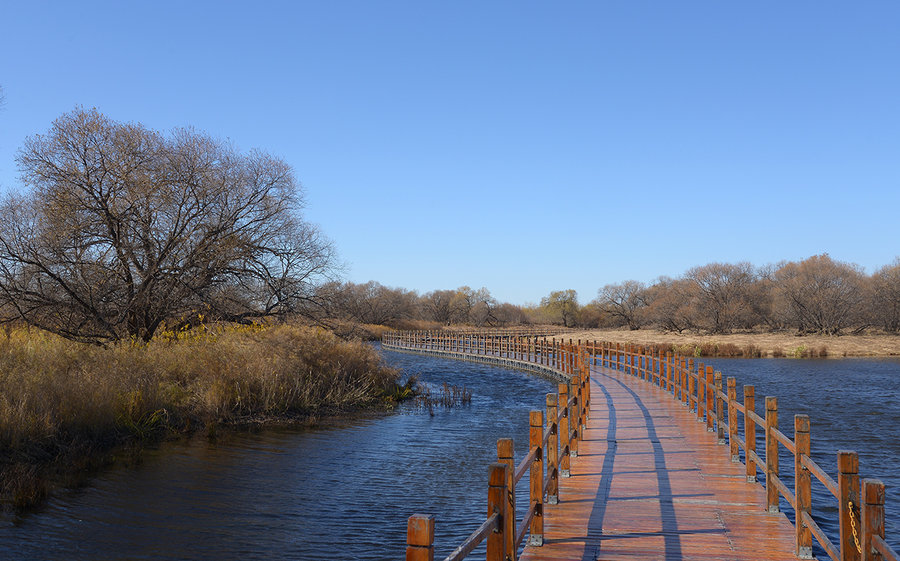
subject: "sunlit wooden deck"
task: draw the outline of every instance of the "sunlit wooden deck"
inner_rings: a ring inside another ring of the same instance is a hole
[[[754,386],[743,386],[743,403],[738,399],[736,382],[700,362],[695,372],[693,359],[610,343],[568,343],[511,334],[404,332],[387,337],[388,348],[504,364],[553,374],[566,381],[555,394],[547,394],[546,423],[541,411],[531,411],[528,453],[516,464],[511,439],[498,439],[498,462],[489,466],[488,517],[444,561],[461,561],[486,539],[488,561],[511,559],[528,536],[521,560],[698,559],[746,559],[789,560],[811,557],[813,538],[833,561],[898,560],[899,556],[884,539],[884,484],[878,480],[860,478],[857,452],[837,451],[837,481],[810,457],[810,427],[807,415],[794,415],[794,438],[779,430],[777,397],[766,396],[764,415],[757,414]],[[407,561],[433,560],[434,520],[432,515],[415,514],[408,519]],[[837,501],[838,536],[828,536],[812,516],[811,481],[816,478]],[[515,487],[527,478],[529,507],[522,520],[516,520]],[[794,460],[779,471],[778,447],[786,449]],[[777,510],[783,499],[797,515],[794,522]],[[779,476],[794,468],[793,490]],[[766,485],[754,482],[761,472]]]
[[[592,372],[590,417],[579,445],[579,455],[571,461],[571,477],[559,479],[560,505],[545,505],[543,547],[526,547],[520,560],[691,559],[798,559],[794,551],[794,527],[782,513],[766,513],[766,491],[760,486],[747,484],[744,466],[732,462],[715,435],[689,411],[658,388],[621,373],[595,368]]]

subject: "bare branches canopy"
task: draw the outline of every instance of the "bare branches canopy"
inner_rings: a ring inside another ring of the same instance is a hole
[[[78,109],[57,119],[47,134],[28,138],[17,159],[27,191],[7,198],[0,208],[0,297],[25,321],[75,340],[101,342],[133,337],[148,340],[162,324],[175,325],[203,316],[238,321],[292,312],[311,296],[313,284],[331,271],[333,256],[329,242],[313,227],[301,219],[302,193],[290,167],[284,161],[261,152],[239,153],[229,145],[187,128],[165,136],[136,123],[118,123],[96,111]]]

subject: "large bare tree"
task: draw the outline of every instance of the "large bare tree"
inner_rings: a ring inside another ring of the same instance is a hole
[[[835,335],[848,327],[864,324],[863,307],[865,295],[865,276],[858,265],[833,260],[826,254],[811,257],[801,262],[783,263],[773,274],[776,312],[782,316],[787,324],[796,327],[799,331]]]
[[[753,304],[754,286],[758,278],[753,266],[748,261],[734,264],[714,263],[691,268],[684,277],[693,284],[696,293],[695,306],[696,322],[712,333],[727,333],[736,328],[752,328],[758,320]]]
[[[24,321],[75,340],[101,343],[131,337],[148,341],[162,324],[175,325],[202,317],[239,321],[291,312],[312,295],[312,285],[331,270],[333,258],[331,244],[299,216],[303,201],[300,187],[287,163],[262,152],[239,153],[230,145],[188,128],[165,136],[136,123],[117,123],[95,110],[77,109],[56,119],[47,134],[28,138],[17,159],[25,186],[23,193],[9,197],[0,207],[0,294]]]
[[[615,284],[608,284],[598,291],[598,297],[597,302],[603,312],[627,325],[632,330],[640,329],[642,317],[640,310],[646,306],[646,297],[647,287],[642,283],[635,280],[630,280]]]
[[[654,323],[661,329],[680,333],[688,329],[696,328],[696,287],[691,281],[684,279],[675,279],[668,277],[659,277],[644,293],[644,297],[647,307],[641,310],[642,315],[650,322]]]
[[[872,304],[869,316],[880,324],[882,328],[889,332],[900,332],[900,258],[896,258],[892,264],[884,266],[875,273],[871,279],[872,287]]]

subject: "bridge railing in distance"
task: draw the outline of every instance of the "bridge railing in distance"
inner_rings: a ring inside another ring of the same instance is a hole
[[[539,460],[546,471],[542,485],[530,484],[530,510],[511,538],[512,528],[508,519],[486,534],[484,528],[493,518],[490,510],[488,520],[446,560],[462,559],[488,535],[503,533],[507,546],[503,554],[514,560],[526,528],[531,530],[531,545],[542,543],[543,503],[554,504],[558,497],[558,477],[568,477],[570,458],[577,457],[578,441],[587,418],[590,395],[589,372],[593,365],[630,375],[662,389],[694,413],[729,451],[732,462],[739,463],[742,449],[747,482],[755,484],[759,473],[765,475],[766,510],[778,513],[780,495],[795,511],[796,551],[799,558],[812,558],[813,536],[834,561],[898,560],[898,555],[884,540],[884,484],[876,479],[860,479],[857,452],[839,450],[837,461],[838,481],[833,480],[811,457],[810,421],[807,415],[795,415],[793,440],[778,428],[777,397],[765,397],[765,417],[756,412],[755,386],[744,385],[739,401],[736,379],[728,377],[724,389],[722,373],[689,357],[625,344],[555,340],[537,333],[521,334],[478,332],[409,331],[386,333],[382,342],[386,348],[427,351],[439,354],[499,358],[552,371],[569,382],[560,385],[558,394],[547,395],[547,424],[539,446],[530,437],[529,452],[513,472],[511,440],[499,460],[506,463],[510,501],[514,506],[514,486]],[[812,477],[821,482],[838,501],[839,544],[832,543],[812,517]],[[779,444],[794,456],[794,491],[780,479]],[[764,449],[757,453],[757,429],[763,431]],[[495,549],[488,548],[488,559],[504,559]],[[410,517],[409,525],[421,526],[420,518]],[[533,429],[536,412],[529,417]],[[515,507],[506,516],[515,517]]]
[[[385,348],[445,353],[450,356],[461,354],[501,358],[554,371],[565,382],[558,385],[558,392],[546,395],[546,418],[543,411],[530,411],[529,416],[529,450],[516,464],[514,460],[514,444],[512,439],[501,438],[497,442],[498,461],[490,466],[488,488],[488,513],[486,518],[444,561],[462,560],[487,539],[487,560],[516,560],[518,549],[528,535],[528,545],[543,546],[543,528],[544,504],[556,504],[560,501],[558,477],[569,477],[570,458],[576,456],[589,405],[589,378],[587,369],[582,367],[586,355],[575,343],[545,339],[533,334],[519,336],[500,333],[397,332],[387,334],[382,342]],[[415,514],[408,519],[407,538],[407,560],[433,560],[435,519],[432,515]],[[528,473],[528,508],[520,521],[516,521],[516,490]],[[496,499],[498,492],[507,499],[500,504]]]

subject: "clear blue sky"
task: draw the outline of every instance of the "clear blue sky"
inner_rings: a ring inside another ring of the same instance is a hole
[[[602,285],[630,279],[649,281],[660,275],[679,276],[690,267],[716,261],[764,264],[827,252],[836,259],[858,263],[870,273],[899,256],[900,154],[900,4],[895,1],[839,2],[501,2],[497,1],[117,2],[33,2],[6,2],[0,10],[0,82],[7,96],[0,118],[0,189],[19,189],[14,155],[27,135],[45,132],[55,118],[79,105],[97,108],[115,120],[138,121],[162,132],[186,124],[233,141],[241,149],[260,148],[288,161],[307,191],[307,216],[333,240],[347,268],[346,279],[426,291],[469,285],[514,303],[536,302],[552,290],[576,289],[582,302],[592,300]]]

